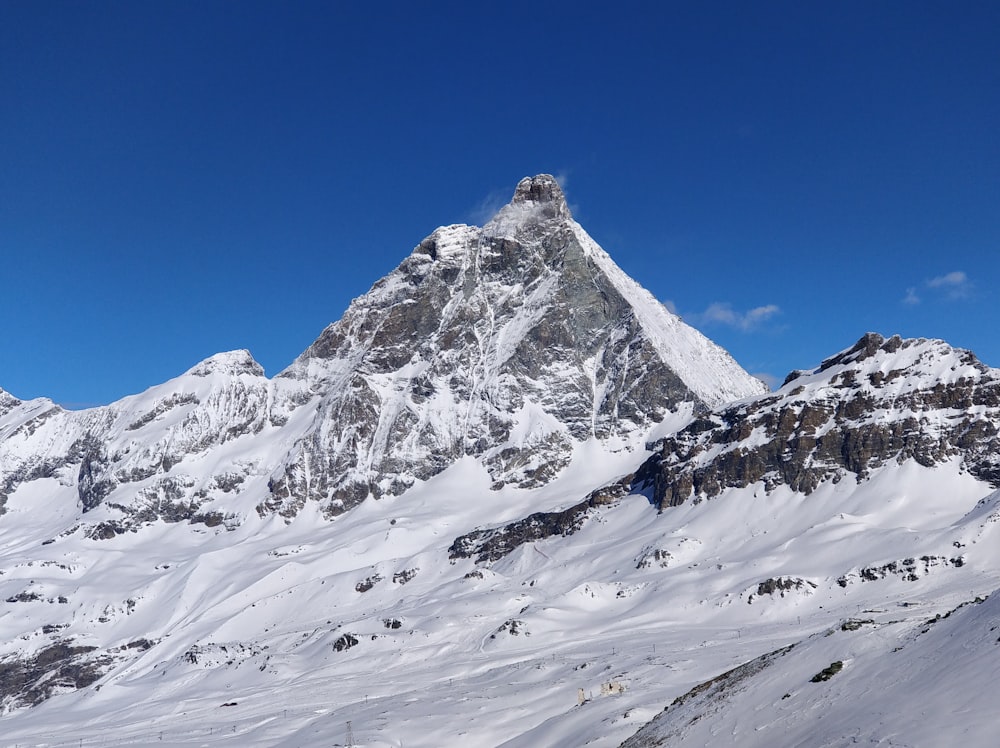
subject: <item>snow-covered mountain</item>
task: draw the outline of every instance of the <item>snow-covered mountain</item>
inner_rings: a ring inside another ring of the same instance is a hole
[[[550,175],[523,179],[510,203],[485,227],[455,226],[440,228],[419,244],[402,264],[361,297],[288,368],[270,381],[247,351],[218,354],[176,379],[106,407],[71,414],[44,400],[20,403],[5,395],[0,404],[0,506],[17,487],[44,478],[75,489],[84,512],[104,506],[99,534],[106,535],[158,519],[215,523],[244,521],[249,503],[263,516],[276,512],[289,519],[313,500],[331,517],[372,496],[397,495],[469,455],[486,465],[495,489],[509,483],[525,487],[546,484],[568,464],[575,445],[595,439],[611,450],[640,448],[651,427],[678,410],[700,409],[764,391],[764,386],[741,369],[728,354],[664,308],[619,269],[571,217],[560,188]]]
[[[805,745],[920,739],[905,724],[928,724],[937,744],[992,745],[984,686],[996,668],[990,634],[1000,576],[998,448],[1000,373],[940,341],[887,339],[871,334],[771,393],[624,275],[571,217],[555,180],[544,175],[521,181],[510,204],[484,227],[438,228],[280,375],[269,380],[246,351],[215,355],[179,377],[106,407],[69,413],[46,400],[21,401],[0,390],[0,745],[205,744],[288,746],[474,746]],[[974,711],[954,730],[956,697]],[[923,685],[929,677],[958,686],[944,695]],[[828,714],[819,732],[807,732],[817,714]]]

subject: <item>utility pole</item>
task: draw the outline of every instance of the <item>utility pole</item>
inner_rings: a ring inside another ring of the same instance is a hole
[[[350,719],[346,723],[347,744],[347,748],[353,748],[354,744],[352,726]]]

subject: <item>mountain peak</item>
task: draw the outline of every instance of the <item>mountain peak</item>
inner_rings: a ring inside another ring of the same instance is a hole
[[[257,376],[264,376],[264,371],[260,364],[254,360],[249,351],[244,349],[219,353],[202,361],[185,373],[189,375],[202,377],[211,375],[215,373],[229,375],[249,374]]]
[[[439,228],[393,271],[352,303],[340,321],[330,325],[285,375],[322,394],[323,437],[300,442],[281,475],[273,476],[270,496],[260,510],[295,514],[307,499],[318,499],[330,514],[350,509],[368,496],[398,495],[467,456],[480,460],[496,489],[511,484],[524,488],[546,484],[568,464],[576,444],[596,440],[612,451],[643,447],[649,431],[679,409],[707,408],[762,393],[764,387],[738,366],[727,353],[673,315],[623,272],[571,217],[557,180],[545,174],[521,180],[508,204],[484,227],[454,226]]]
[[[494,228],[501,226],[510,229],[517,225],[551,219],[572,219],[563,191],[554,176],[547,174],[541,174],[533,177],[525,177],[518,183],[511,202],[501,210],[490,223]]]
[[[517,184],[512,202],[515,204],[528,202],[541,203],[552,203],[565,208],[565,197],[559,183],[551,174],[540,174],[533,177],[525,177]]]
[[[1,388],[0,389],[0,415],[8,411],[22,402]]]

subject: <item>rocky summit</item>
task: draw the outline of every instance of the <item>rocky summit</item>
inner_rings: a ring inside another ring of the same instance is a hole
[[[995,590],[1000,582],[1000,372],[942,341],[868,335],[810,369],[795,372],[773,393],[624,274],[573,219],[557,181],[544,174],[520,181],[509,204],[485,225],[437,228],[281,373],[270,379],[247,351],[220,352],[164,383],[105,407],[70,412],[45,399],[22,401],[0,389],[0,724],[5,744],[62,746],[107,744],[462,747],[927,744],[992,748],[996,741],[992,684],[1000,664]]]

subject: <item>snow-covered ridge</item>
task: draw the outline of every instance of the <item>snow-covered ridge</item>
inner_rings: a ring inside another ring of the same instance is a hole
[[[1000,485],[1000,372],[983,365],[970,352],[952,348],[940,340],[888,338],[870,332],[852,346],[807,372],[793,372],[777,392],[725,406],[661,441],[657,453],[641,471],[662,507],[714,496],[727,488],[761,484],[767,491],[782,483],[809,494],[823,482],[852,475],[859,481],[880,465],[911,460],[930,467],[959,457],[965,470],[994,485]]]
[[[681,378],[703,402],[714,408],[725,403],[766,392],[768,388],[761,382],[747,383],[746,372],[737,365],[728,352],[713,343],[697,330],[687,325],[617,266],[610,257],[575,221],[573,227],[580,244],[600,269],[604,272],[624,298],[628,299],[643,328],[650,336],[651,342],[664,360],[668,360]]]

